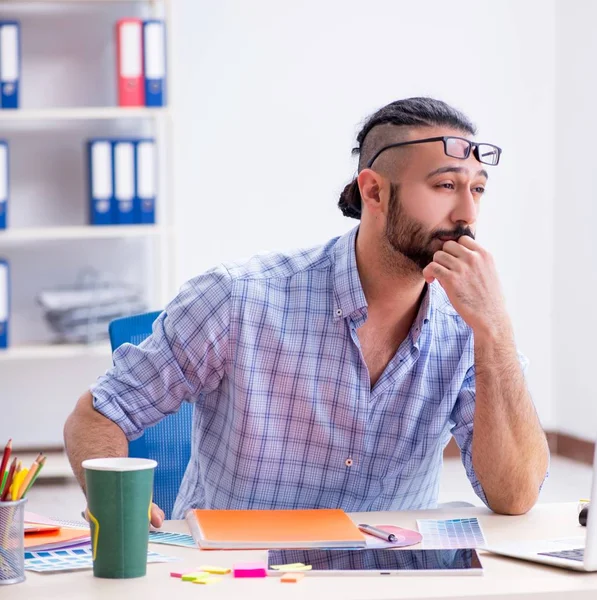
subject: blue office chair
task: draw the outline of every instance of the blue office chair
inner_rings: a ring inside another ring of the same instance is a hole
[[[177,413],[170,415],[154,426],[147,429],[141,437],[129,443],[129,457],[150,458],[158,462],[154,477],[154,502],[165,512],[166,520],[170,518],[185,470],[189,462],[191,453],[192,404],[184,402]],[[152,333],[152,326],[160,311],[114,319],[109,326],[109,332],[112,351],[124,343],[139,344]]]

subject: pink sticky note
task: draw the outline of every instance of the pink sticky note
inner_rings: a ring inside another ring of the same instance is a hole
[[[261,562],[255,562],[251,563],[238,563],[233,566],[233,574],[235,578],[259,578],[267,576],[267,571],[265,563]]]
[[[178,578],[183,578],[181,577],[185,574],[181,572],[171,572],[170,575],[171,577]]]

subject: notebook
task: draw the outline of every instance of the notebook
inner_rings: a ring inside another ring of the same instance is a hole
[[[59,531],[60,527],[59,525],[49,525],[36,523],[32,523],[24,522],[24,531],[25,535],[55,532]]]
[[[25,549],[31,551],[37,551],[59,549],[79,545],[84,542],[90,542],[90,530],[81,528],[70,528],[62,527],[56,530],[47,532],[34,533],[26,532],[24,542]]]
[[[186,519],[193,537],[200,548],[212,549],[339,548],[366,548],[365,537],[342,509],[282,510],[223,510],[193,509],[186,512]]]

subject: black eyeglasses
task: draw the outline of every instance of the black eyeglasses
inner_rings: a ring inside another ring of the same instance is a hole
[[[444,151],[447,156],[460,159],[468,159],[472,151],[477,160],[481,163],[496,166],[499,162],[502,149],[492,144],[473,142],[464,138],[451,136],[436,137],[407,141],[388,145],[378,150],[368,162],[366,168],[370,168],[382,152],[391,148],[424,143],[442,141],[444,146]]]

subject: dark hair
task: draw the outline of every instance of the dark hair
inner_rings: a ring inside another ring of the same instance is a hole
[[[352,153],[359,156],[359,172],[369,159],[363,151],[365,141],[370,131],[378,125],[391,124],[400,127],[419,127],[444,126],[474,135],[476,131],[472,122],[461,112],[442,101],[425,97],[414,97],[393,102],[383,107],[368,118],[357,136],[357,146],[353,148]],[[337,203],[344,216],[360,219],[362,201],[356,177],[343,190]]]

